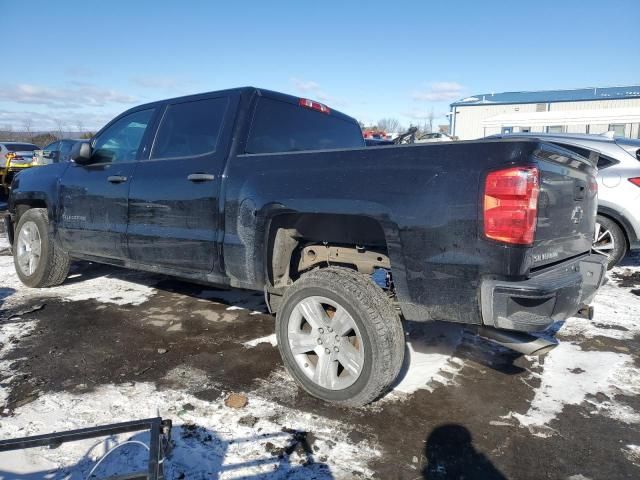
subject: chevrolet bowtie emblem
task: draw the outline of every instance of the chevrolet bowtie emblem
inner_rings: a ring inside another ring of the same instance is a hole
[[[583,217],[584,212],[583,211],[582,207],[578,206],[577,206],[573,209],[571,217],[573,223],[576,224],[580,223]]]

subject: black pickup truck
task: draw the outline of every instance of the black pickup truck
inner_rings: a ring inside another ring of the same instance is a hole
[[[171,275],[196,282],[264,291],[268,306],[276,315],[277,338],[284,364],[303,388],[319,398],[348,405],[361,405],[376,399],[391,385],[402,367],[405,346],[401,318],[412,321],[434,320],[465,323],[481,334],[526,354],[546,351],[554,344],[530,334],[584,310],[604,280],[606,258],[590,254],[597,200],[596,170],[589,160],[551,143],[533,139],[491,140],[366,148],[357,121],[318,102],[255,88],[240,88],[161,101],[136,107],[111,120],[90,142],[76,144],[70,161],[21,172],[13,181],[6,221],[18,276],[29,287],[48,287],[64,283],[71,259],[82,259]]]

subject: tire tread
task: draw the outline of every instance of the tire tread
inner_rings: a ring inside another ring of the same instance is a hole
[[[291,286],[285,293],[283,300],[283,305],[287,303],[289,298],[301,289],[318,286],[345,293],[355,301],[352,307],[361,310],[362,315],[373,329],[375,338],[371,338],[375,357],[374,361],[375,367],[372,371],[370,380],[362,390],[353,397],[346,400],[337,400],[332,402],[348,406],[362,406],[374,401],[386,392],[396,378],[402,366],[405,346],[404,332],[400,318],[392,303],[383,290],[372,282],[368,277],[353,270],[341,267],[328,267],[306,273]]]

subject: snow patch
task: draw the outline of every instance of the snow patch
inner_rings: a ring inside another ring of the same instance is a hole
[[[631,444],[630,444],[621,450],[628,460],[636,466],[640,466],[640,446]]]
[[[559,338],[580,336],[584,338],[605,337],[621,340],[631,339],[640,334],[640,297],[629,293],[628,291],[609,282],[599,290],[594,304],[595,308],[595,315],[593,320],[578,318],[571,318],[566,321],[559,332]]]
[[[544,366],[540,375],[541,383],[535,394],[528,411],[524,414],[510,412],[509,416],[517,419],[521,425],[529,427],[540,427],[546,425],[562,412],[565,405],[578,405],[584,402],[588,395],[603,393],[611,398],[617,394],[640,395],[640,371],[634,367],[633,359],[630,355],[604,351],[584,351],[578,345],[568,342],[562,342],[544,358]],[[612,400],[608,409],[612,412],[623,412],[627,410]],[[628,415],[617,420],[637,422],[637,415]],[[607,411],[606,405],[601,407]]]
[[[37,321],[29,321],[23,322],[14,318],[11,322],[0,324],[0,407],[4,408],[10,391],[9,384],[18,372],[10,367],[19,359],[6,360],[6,357],[15,347],[20,339],[30,334],[35,328]]]
[[[269,343],[276,348],[277,344],[277,338],[275,333],[270,335],[269,335],[250,340],[243,343],[244,347],[251,348],[255,347],[259,344],[264,343]]]
[[[454,378],[464,365],[462,360],[452,356],[462,340],[463,331],[458,325],[439,323],[427,323],[414,327],[408,332],[404,366],[399,379],[394,388],[395,392],[410,394],[421,389],[432,391],[439,385],[448,385],[452,383]]]
[[[78,273],[72,273],[66,282],[60,286],[44,289],[29,289],[22,284],[16,275],[12,256],[0,256],[0,274],[3,289],[7,291],[3,300],[3,309],[9,308],[22,303],[26,300],[37,298],[44,301],[48,298],[57,298],[67,301],[92,300],[103,303],[109,303],[119,305],[139,305],[147,301],[156,291],[152,286],[158,278],[145,273],[123,270],[92,278],[81,278],[87,271],[87,267]]]
[[[159,390],[146,382],[130,385],[105,385],[87,394],[50,393],[16,410],[13,417],[3,420],[0,426],[0,438],[8,438],[40,434],[159,415],[174,420],[173,438],[175,445],[165,464],[167,478],[205,479],[214,476],[219,479],[268,477],[273,479],[352,478],[354,471],[359,471],[363,477],[369,478],[374,474],[366,466],[368,461],[382,454],[377,446],[366,441],[354,445],[345,440],[349,431],[346,426],[336,421],[283,407],[251,395],[247,407],[237,410],[201,400],[183,391]],[[37,448],[23,451],[19,456],[12,452],[0,454],[0,463],[6,472],[8,464],[17,472],[65,472],[65,478],[84,478],[97,459],[103,455],[107,447],[130,438],[148,442],[148,435],[142,434],[119,435],[109,442],[94,440],[66,443],[55,449]],[[144,451],[131,447],[116,451],[104,462],[101,477],[122,471],[122,464],[132,468],[144,458]],[[297,445],[292,454],[280,456],[271,453]],[[250,415],[255,422],[239,421]],[[300,443],[301,438],[311,442],[309,446]]]

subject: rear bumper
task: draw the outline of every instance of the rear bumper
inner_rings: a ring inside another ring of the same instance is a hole
[[[481,286],[481,304],[483,324],[497,328],[508,329],[528,332],[544,330],[555,321],[564,320],[572,316],[583,306],[591,302],[600,286],[604,283],[606,276],[606,260],[604,256],[592,254],[575,259],[539,273],[526,280],[513,282],[488,279],[483,280]]]

